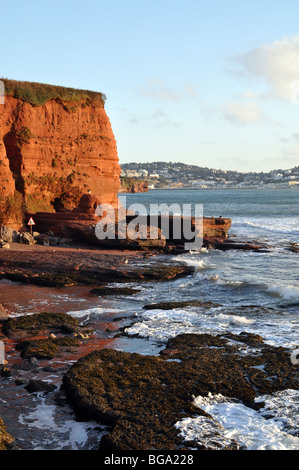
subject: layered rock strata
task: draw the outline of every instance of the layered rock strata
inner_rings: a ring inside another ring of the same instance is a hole
[[[76,99],[66,101],[54,94],[41,105],[34,104],[24,95],[19,97],[17,83],[15,91],[5,96],[5,104],[0,106],[0,198],[3,204],[8,202],[2,211],[2,220],[11,222],[11,225],[18,225],[23,209],[34,212],[43,210],[49,212],[64,208],[72,209],[77,205],[81,195],[90,191],[103,203],[117,205],[117,194],[120,184],[119,180],[120,170],[116,142],[101,94],[86,95],[82,92],[76,95]]]
[[[70,237],[79,241],[83,241],[98,246],[105,246],[111,248],[149,249],[150,248],[169,249],[173,247],[183,247],[186,242],[191,242],[186,237],[184,229],[184,224],[188,224],[191,233],[196,233],[196,222],[194,217],[192,218],[170,216],[166,218],[165,216],[160,216],[153,220],[148,216],[142,219],[146,230],[146,235],[141,233],[140,229],[136,223],[137,228],[141,234],[138,238],[130,234],[130,225],[136,220],[137,214],[130,214],[126,212],[121,214],[123,225],[118,223],[118,218],[119,212],[115,210],[115,217],[114,236],[110,238],[99,239],[96,232],[96,224],[101,221],[101,216],[96,215],[96,210],[100,201],[94,196],[88,194],[82,196],[77,207],[70,211],[63,211],[51,214],[42,212],[34,214],[30,213],[26,215],[26,224],[31,217],[34,217],[35,229],[41,233],[46,233],[51,232],[58,237]],[[218,244],[227,238],[228,231],[231,226],[231,219],[203,217],[203,240],[204,244],[212,244],[215,238]],[[179,238],[175,233],[175,228],[179,228]],[[154,237],[151,229],[154,227],[158,228],[154,232]],[[110,221],[113,225],[114,220]]]

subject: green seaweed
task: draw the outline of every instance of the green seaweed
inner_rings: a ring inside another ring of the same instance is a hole
[[[25,330],[36,331],[47,328],[51,327],[55,327],[60,328],[66,325],[71,325],[77,327],[79,324],[78,320],[65,313],[55,313],[43,312],[39,313],[30,315],[24,315],[20,317],[13,318],[9,318],[4,322],[3,327],[3,333],[8,336],[12,332],[18,330]]]
[[[6,431],[6,427],[4,424],[3,420],[0,417],[0,450],[8,450],[10,449],[12,445],[14,440],[12,436]]]
[[[260,336],[243,332],[239,335],[224,334],[215,336],[207,334],[183,334],[169,340],[166,348],[160,353],[160,357],[148,356],[109,349],[95,351],[77,361],[63,377],[63,386],[68,400],[81,420],[92,419],[111,426],[111,430],[101,439],[100,450],[136,450],[161,449],[174,450],[187,448],[210,450],[199,442],[184,442],[175,427],[176,422],[187,417],[203,416],[212,419],[208,414],[193,405],[193,397],[198,395],[221,394],[226,397],[236,399],[255,409],[262,405],[254,403],[256,396],[290,388],[298,389],[298,369],[291,363],[289,352],[283,348],[278,348],[265,344]],[[224,450],[239,448],[232,440]],[[244,344],[248,345],[248,352],[244,355]]]

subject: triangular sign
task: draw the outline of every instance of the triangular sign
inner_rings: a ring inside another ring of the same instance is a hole
[[[35,225],[35,223],[32,217],[29,219],[28,225]]]

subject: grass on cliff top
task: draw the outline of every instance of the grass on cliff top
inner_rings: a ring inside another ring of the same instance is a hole
[[[5,87],[5,96],[12,96],[33,105],[40,106],[52,99],[56,99],[61,101],[74,102],[85,100],[87,105],[93,104],[104,105],[106,97],[103,93],[60,86],[32,82],[12,80],[4,78],[0,78]]]

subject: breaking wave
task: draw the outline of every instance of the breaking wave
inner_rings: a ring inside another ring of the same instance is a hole
[[[215,435],[215,428],[217,440],[215,448],[224,447],[234,440],[239,444],[239,448],[246,450],[298,450],[299,446],[298,428],[299,392],[294,390],[287,390],[259,397],[254,401],[259,402],[265,402],[264,408],[257,411],[247,407],[242,403],[235,399],[226,398],[220,394],[214,395],[210,393],[207,397],[199,396],[194,399],[194,404],[211,415],[217,422],[211,422],[204,418],[206,440],[203,444],[210,446],[210,436]],[[203,417],[197,418],[187,418],[176,423],[176,428],[181,429],[181,434],[186,440],[195,441],[202,438]],[[216,442],[212,440],[212,446]]]

